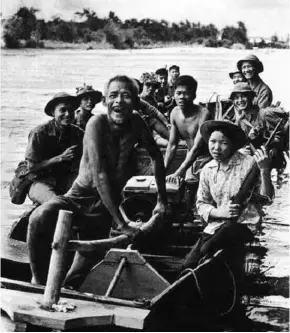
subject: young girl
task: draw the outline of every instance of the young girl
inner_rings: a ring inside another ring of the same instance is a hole
[[[200,259],[205,256],[213,254],[218,250],[223,249],[226,255],[236,257],[243,253],[245,242],[251,240],[253,236],[248,226],[255,224],[260,221],[259,212],[261,205],[255,196],[255,202],[246,204],[245,207],[231,202],[231,198],[237,194],[246,176],[255,162],[256,162],[260,170],[259,196],[265,202],[270,203],[273,195],[273,188],[270,175],[270,160],[265,148],[258,149],[254,156],[248,156],[237,151],[246,144],[246,136],[242,129],[234,124],[226,121],[206,121],[201,127],[200,131],[203,138],[208,143],[209,151],[214,160],[206,164],[201,172],[196,204],[198,212],[207,225],[201,236],[188,255],[183,266],[186,268],[193,268],[197,266]]]

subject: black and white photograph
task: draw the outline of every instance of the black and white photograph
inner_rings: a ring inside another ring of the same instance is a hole
[[[290,0],[1,0],[1,179],[1,287],[0,292],[1,332],[140,332],[289,332],[290,212],[289,206],[290,18]]]

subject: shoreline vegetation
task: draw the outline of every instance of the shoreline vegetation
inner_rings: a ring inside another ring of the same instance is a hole
[[[16,13],[8,18],[2,19],[2,36],[4,45],[0,46],[8,49],[31,48],[60,49],[146,49],[183,46],[218,47],[233,49],[271,48],[289,48],[289,36],[286,42],[280,41],[277,35],[273,35],[269,41],[262,39],[251,41],[247,35],[247,29],[244,23],[239,21],[236,26],[227,26],[220,31],[212,24],[207,25],[187,21],[176,23],[170,23],[164,20],[159,21],[147,18],[140,20],[134,18],[123,21],[111,10],[107,18],[99,18],[93,10],[86,8],[79,12],[75,12],[73,20],[65,21],[59,16],[54,16],[48,22],[37,18],[38,9],[31,7],[20,7]]]

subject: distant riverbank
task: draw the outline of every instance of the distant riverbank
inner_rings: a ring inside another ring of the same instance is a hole
[[[116,49],[113,45],[105,41],[97,42],[86,42],[88,43],[80,42],[65,42],[53,40],[43,40],[32,44],[26,44],[25,41],[21,41],[19,47],[16,49],[42,49],[40,48],[49,49],[73,49],[78,50],[105,49],[103,50],[112,49]],[[197,43],[170,42],[167,43],[161,42],[157,42],[155,43],[151,43],[145,46],[137,45],[131,49],[144,49],[167,48],[220,48],[225,49],[225,47],[221,46],[216,47],[202,43],[201,44]],[[230,49],[241,50],[246,49],[245,45],[238,43],[236,43],[226,49]],[[3,41],[1,43],[1,49],[7,49]]]

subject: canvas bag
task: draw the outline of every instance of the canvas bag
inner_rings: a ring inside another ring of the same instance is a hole
[[[36,177],[36,175],[28,172],[28,165],[27,161],[21,161],[18,165],[15,171],[15,175],[10,184],[9,190],[11,201],[14,204],[21,205],[25,200],[29,190],[30,186],[33,182]]]

